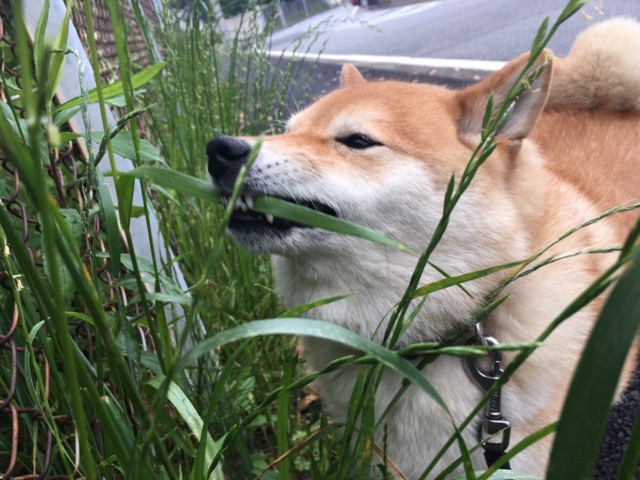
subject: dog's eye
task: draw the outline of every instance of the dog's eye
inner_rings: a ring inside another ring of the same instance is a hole
[[[336,141],[350,148],[357,149],[365,149],[376,146],[381,146],[382,144],[372,139],[364,134],[359,133],[355,133],[345,137],[340,137],[336,138]]]

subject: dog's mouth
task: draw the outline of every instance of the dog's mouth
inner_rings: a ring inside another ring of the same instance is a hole
[[[250,194],[240,194],[236,200],[228,225],[230,229],[254,229],[258,228],[284,231],[294,228],[314,228],[309,226],[268,214],[264,214],[253,210],[254,202],[254,196]],[[317,201],[280,197],[276,198],[326,214],[336,217],[338,217],[337,212],[331,207],[321,202]],[[231,195],[223,193],[220,198],[222,203],[226,208],[231,200]]]

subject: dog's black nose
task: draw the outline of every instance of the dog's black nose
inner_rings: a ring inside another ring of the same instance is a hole
[[[222,136],[210,141],[207,146],[208,164],[208,172],[216,181],[221,186],[226,186],[232,188],[241,167],[246,163],[251,147],[249,143],[232,137]]]

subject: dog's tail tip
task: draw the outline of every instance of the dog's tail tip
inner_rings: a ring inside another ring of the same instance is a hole
[[[581,33],[574,42],[571,52],[567,57],[554,62],[554,77],[548,103],[550,107],[563,106],[581,108],[602,108],[620,110],[630,110],[638,107],[640,99],[640,22],[628,17],[620,17],[595,24]]]

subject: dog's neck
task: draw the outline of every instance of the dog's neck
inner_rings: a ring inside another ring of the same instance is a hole
[[[307,312],[305,316],[334,323],[374,340],[381,341],[394,308],[402,297],[413,272],[416,259],[400,252],[389,252],[382,248],[371,248],[380,254],[376,256],[369,255],[358,258],[330,259],[321,256],[313,261],[297,258],[273,257],[279,294],[286,307],[290,308],[341,295],[349,295],[337,301],[314,308]],[[449,334],[459,326],[467,323],[473,314],[480,306],[483,296],[489,291],[490,282],[468,284],[471,297],[452,287],[432,294],[422,307],[411,326],[396,345],[403,346],[440,338]],[[429,267],[422,276],[421,285],[441,279],[441,274]],[[412,303],[408,313],[418,306],[420,298]]]

